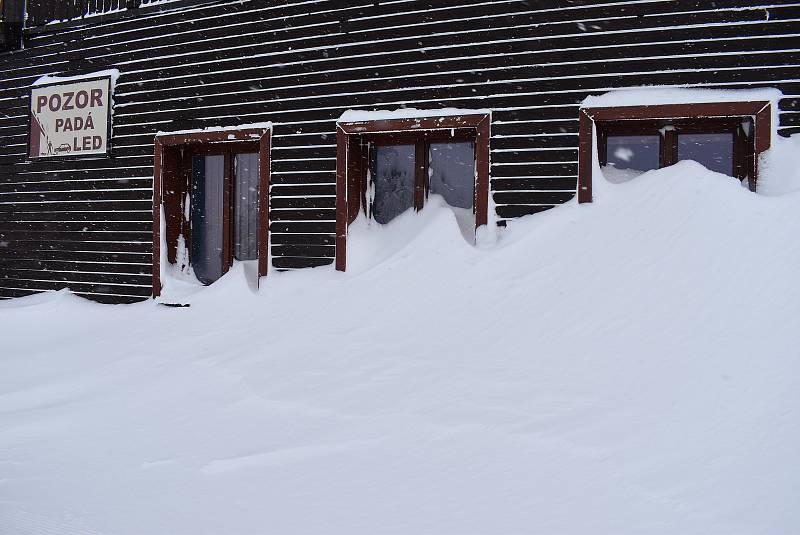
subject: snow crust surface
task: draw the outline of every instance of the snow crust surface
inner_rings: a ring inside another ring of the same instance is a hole
[[[255,291],[241,264],[215,284],[186,295],[190,308],[169,308],[149,303],[109,308],[60,292],[0,303],[0,533],[19,534],[486,534],[792,534],[800,530],[800,299],[800,192],[764,197],[689,161],[617,185],[596,179],[593,205],[570,204],[514,222],[491,243],[467,244],[451,211],[435,204],[418,214],[406,213],[384,229],[358,222],[349,236],[349,271],[343,275],[329,268],[270,274]]]

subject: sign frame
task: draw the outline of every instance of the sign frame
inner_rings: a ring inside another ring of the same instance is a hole
[[[26,153],[26,161],[59,161],[76,160],[88,158],[109,158],[113,157],[112,135],[113,99],[114,84],[111,75],[99,75],[101,76],[75,77],[70,77],[67,79],[41,84],[31,85],[28,92],[27,120]],[[40,88],[67,85],[73,83],[89,82],[103,80],[107,81],[108,87],[107,125],[106,140],[106,151],[103,153],[96,153],[80,154],[72,153],[62,156],[31,156],[31,145],[33,114],[33,91]]]

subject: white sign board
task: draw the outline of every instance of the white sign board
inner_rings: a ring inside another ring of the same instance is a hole
[[[111,81],[109,77],[90,79],[35,86],[31,89],[30,109],[29,156],[35,158],[106,154],[109,149],[110,127]]]

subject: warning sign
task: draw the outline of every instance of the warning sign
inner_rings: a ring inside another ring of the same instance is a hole
[[[34,158],[72,156],[107,153],[109,146],[110,125],[111,81],[109,77],[35,86],[31,89],[30,108],[29,156]]]

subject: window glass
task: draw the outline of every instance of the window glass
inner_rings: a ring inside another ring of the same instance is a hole
[[[259,194],[259,153],[245,153],[235,155],[234,213],[234,257],[239,260],[253,260],[258,258],[258,246],[259,208],[258,204]]]
[[[474,201],[475,165],[473,141],[465,142],[431,143],[429,155],[430,166],[429,171],[430,182],[429,189],[430,193],[442,195],[448,204],[455,207],[472,209]]]
[[[633,136],[607,136],[607,165],[619,169],[624,169],[640,171],[647,171],[659,168],[660,139],[658,135],[637,135]]]
[[[221,277],[223,270],[223,255],[224,155],[193,156],[192,165],[191,226],[191,261],[196,278],[205,284],[209,284]]]
[[[711,170],[728,175],[733,177],[733,133],[723,133],[719,134],[678,134],[678,160],[694,160]]]
[[[374,182],[373,219],[379,223],[385,224],[413,206],[414,198],[415,172],[415,145],[380,145],[375,148]]]

